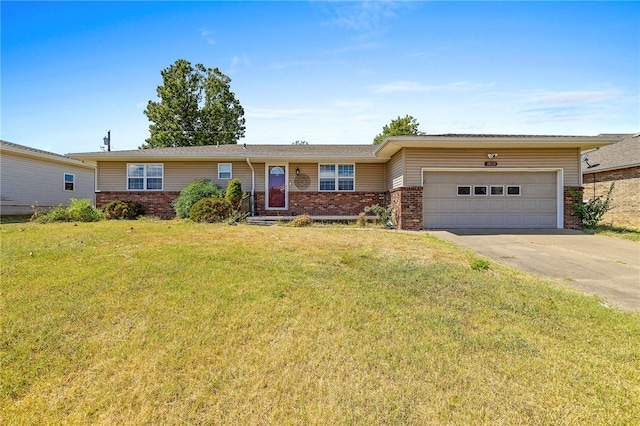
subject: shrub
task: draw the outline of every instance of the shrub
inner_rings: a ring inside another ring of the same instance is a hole
[[[611,194],[615,185],[613,181],[605,197],[599,196],[586,202],[574,205],[574,210],[575,214],[581,221],[581,227],[588,229],[592,229],[596,227],[603,217],[611,208]],[[582,193],[575,191],[569,187],[570,193],[580,201],[582,198]]]
[[[41,223],[62,222],[93,222],[101,220],[103,218],[103,214],[92,205],[90,199],[83,199],[79,200],[71,197],[69,206],[59,205],[53,208],[45,214],[34,214],[33,220]]]
[[[234,178],[228,184],[225,195],[225,198],[230,201],[232,205],[235,210],[239,210],[241,202],[242,202],[243,194],[241,183],[240,179]]]
[[[309,226],[313,224],[313,220],[309,215],[305,214],[296,217],[291,221],[290,225],[294,227],[304,227]]]
[[[359,226],[363,227],[367,225],[367,223],[366,212],[360,212],[358,216],[357,223]]]
[[[108,219],[136,219],[144,213],[144,207],[139,202],[133,201],[129,201],[115,200],[110,202],[105,206],[104,210],[106,215]]]
[[[211,198],[205,198],[198,201],[191,207],[189,217],[194,221],[211,223],[224,221],[230,217],[233,210],[231,204],[227,199],[209,197]]]
[[[387,225],[388,226],[393,226],[392,214],[393,210],[393,206],[389,205],[386,209],[376,204],[368,207],[368,211],[374,213],[376,216],[378,221]],[[367,210],[365,207],[365,213]]]
[[[192,182],[183,189],[173,202],[172,205],[179,218],[185,218],[190,217],[190,210],[195,203],[204,198],[217,197],[221,197],[222,193],[221,188],[216,185],[209,179],[200,179]]]

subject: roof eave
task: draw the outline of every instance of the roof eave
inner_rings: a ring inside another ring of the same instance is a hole
[[[583,150],[598,148],[618,142],[623,139],[619,137],[587,136],[583,137],[574,136],[570,137],[554,136],[495,137],[479,136],[462,137],[440,136],[398,136],[385,139],[375,151],[375,155],[389,158],[403,148],[437,148],[458,149],[481,148],[491,149],[500,148],[579,148]]]
[[[87,168],[88,169],[95,169],[95,165],[88,163],[85,161],[66,156],[62,156],[57,154],[49,154],[42,152],[29,150],[7,145],[2,145],[0,151],[11,153],[20,157],[35,159],[64,165]]]

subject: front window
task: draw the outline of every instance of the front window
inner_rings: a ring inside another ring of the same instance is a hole
[[[222,163],[218,164],[218,179],[222,179],[227,180],[232,178],[232,167],[231,163]]]
[[[352,164],[319,164],[319,191],[355,191],[355,166]]]
[[[64,190],[67,191],[74,191],[75,189],[75,175],[73,174],[68,173],[64,173]]]
[[[127,164],[127,190],[163,190],[163,164]]]

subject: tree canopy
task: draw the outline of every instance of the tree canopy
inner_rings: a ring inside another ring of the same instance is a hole
[[[390,124],[383,127],[382,133],[377,135],[373,140],[373,144],[380,144],[388,137],[393,136],[416,135],[422,135],[426,134],[418,129],[419,124],[415,118],[407,114],[404,118],[399,117],[391,121]]]
[[[148,148],[190,146],[225,144],[236,144],[239,138],[244,137],[245,131],[244,110],[230,88],[231,79],[216,68],[206,68],[201,64],[193,65],[184,59],[180,59],[161,72],[163,84],[157,87],[158,101],[149,101],[144,112],[151,123],[149,126],[150,136],[140,148]]]

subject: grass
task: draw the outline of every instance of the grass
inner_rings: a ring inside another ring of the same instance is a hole
[[[601,307],[597,298],[581,295],[491,262],[485,269],[481,258],[422,233],[401,233],[376,229],[308,228],[206,225],[175,221],[121,221],[84,224],[2,224],[2,289],[0,357],[0,423],[8,425],[73,424],[640,424],[640,314]]]
[[[592,234],[614,237],[634,241],[640,241],[640,229],[636,229],[627,227],[616,227],[608,225],[600,225],[595,228],[591,229],[585,229],[584,232]]]

